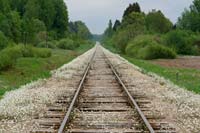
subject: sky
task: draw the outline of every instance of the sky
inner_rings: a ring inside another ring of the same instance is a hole
[[[152,10],[153,9],[161,10],[165,15],[168,18],[174,23],[176,22],[178,18],[184,10],[185,8],[189,8],[190,4],[191,5],[193,0],[65,0],[66,3],[68,8],[69,16],[70,21],[75,21],[80,20],[86,23],[86,24],[90,30],[93,34],[102,34],[107,26],[108,24],[109,19],[112,19],[113,23],[116,19],[120,19],[121,20],[124,10],[127,8],[130,3],[137,2],[139,3],[142,10],[146,13]]]

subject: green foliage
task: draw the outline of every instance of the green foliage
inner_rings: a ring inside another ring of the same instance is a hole
[[[78,47],[80,45],[76,43],[74,43],[74,41],[68,38],[65,39],[63,39],[59,41],[57,46],[58,48],[72,50]]]
[[[51,56],[51,51],[48,49],[42,48],[44,49],[40,48],[36,48],[31,46],[27,46],[19,45],[18,46],[10,47],[6,48],[1,51],[0,52],[0,70],[6,69],[10,67],[14,64],[15,64],[16,60],[21,57],[37,57],[46,58]]]
[[[23,56],[20,48],[18,47],[14,47],[10,48],[7,48],[1,51],[0,52],[0,70],[6,69],[10,67],[15,63],[17,59]]]
[[[89,49],[93,47],[94,46],[90,44],[86,44],[72,51],[59,49],[56,49],[52,51],[52,56],[47,58],[37,58],[33,57],[25,58],[24,57],[17,59],[16,63],[13,64],[11,68],[6,71],[1,71],[0,76],[1,81],[0,88],[0,98],[6,92],[14,89],[19,88],[19,86],[23,85],[36,80],[43,78],[47,78],[51,76],[51,70],[57,69],[58,68],[64,64],[70,61],[79,55],[83,53]]]
[[[23,57],[34,57],[41,58],[39,57],[43,58],[46,58],[51,56],[51,50],[46,48],[38,48],[30,46],[25,46],[21,45],[18,47],[20,47]]]
[[[194,40],[192,36],[193,33],[191,32],[180,30],[173,30],[166,34],[165,39],[164,37],[166,45],[174,49],[175,49],[178,54],[183,54],[184,56],[184,54],[188,55],[189,53],[189,55],[197,53],[197,49],[195,49],[195,47],[193,45]]]
[[[1,12],[4,13],[8,13],[10,10],[9,2],[6,0],[0,0],[0,14]]]
[[[44,48],[50,48],[55,49],[56,47],[56,46],[53,42],[47,41],[49,42],[44,41],[42,42],[40,42],[37,46],[37,47]]]
[[[134,13],[132,13],[127,16],[126,16],[122,22],[122,26],[120,30],[114,34],[113,39],[112,37],[113,42],[118,49],[122,52],[125,53],[125,49],[129,41],[137,36],[137,35],[144,34],[145,30],[145,21],[144,14],[140,13],[132,12]]]
[[[180,16],[177,23],[177,27],[181,29],[191,30],[197,32],[195,31],[200,31],[200,6],[199,7],[200,3],[200,0],[194,0],[192,6],[191,4],[190,9],[185,9],[184,13],[183,11],[181,18]]]
[[[44,48],[33,48],[33,51],[34,57],[45,58],[52,56],[50,55],[52,54],[50,49]]]
[[[139,36],[138,36],[133,40],[129,43],[126,49],[126,54],[132,57],[143,59],[149,59],[166,58],[175,58],[176,56],[175,52],[174,52],[170,49],[162,45],[158,44],[153,36],[147,35],[141,35]]]
[[[200,70],[192,69],[179,68],[171,67],[165,67],[158,65],[152,63],[148,61],[135,59],[130,57],[124,56],[124,57],[132,63],[138,66],[144,70],[144,72],[152,72],[158,74],[158,75],[167,79],[173,82],[173,83],[185,88],[190,91],[192,91],[196,93],[200,94],[199,85],[200,87],[200,81],[199,83],[200,75]],[[177,73],[179,73],[179,81],[177,82],[176,72]]]
[[[124,28],[129,25],[133,25],[133,24],[137,26],[143,27],[144,29],[145,25],[145,14],[141,13],[133,12],[131,13],[127,16],[124,17],[122,21],[122,26],[121,24],[122,28]]]
[[[136,3],[131,4],[127,7],[125,11],[124,10],[123,19],[126,15],[127,16],[133,12],[139,12],[140,14],[141,10],[139,5],[136,1]]]
[[[122,23],[118,20],[116,20],[113,27],[113,31],[115,31],[115,32],[120,28],[121,24]]]
[[[54,1],[52,0],[29,0],[26,5],[26,9],[25,16],[26,17],[30,19],[31,19],[33,18],[38,19],[44,22],[47,28],[47,29],[51,29],[52,26],[54,21],[53,21],[55,18],[55,14]]]
[[[16,43],[24,42],[25,38],[24,32],[25,33],[26,31],[26,39],[29,43],[36,44],[40,42],[37,39],[37,34],[42,31],[46,31],[52,34],[49,34],[51,38],[55,39],[59,39],[67,36],[68,28],[68,13],[66,5],[63,0],[16,0],[0,0],[0,29],[4,34],[8,38]]]
[[[0,31],[0,50],[4,48],[8,45],[8,40],[3,33],[3,32]]]
[[[11,9],[11,10],[15,10],[15,11],[19,12],[20,16],[23,16],[26,10],[25,11],[25,6],[29,0],[7,0],[5,1],[9,1],[9,2]]]
[[[58,35],[58,39],[59,38],[65,37],[65,32],[68,31],[68,14],[66,5],[63,0],[54,0],[55,10],[55,14],[54,21],[52,27],[52,29],[55,29]]]
[[[171,30],[173,25],[170,21],[170,20],[165,17],[163,13],[159,10],[160,11],[153,10],[152,11],[148,13],[145,19],[146,23],[147,30],[153,33],[155,32],[158,33],[165,33]]]
[[[116,48],[122,52],[123,53],[125,53],[125,49],[129,40],[130,40],[129,36],[128,36],[130,32],[127,30],[122,30],[124,31],[119,31],[118,33],[113,36],[112,41]]]
[[[166,67],[155,64],[150,61],[137,59],[133,57],[131,57],[127,55],[122,54],[115,50],[117,49],[113,47],[112,44],[108,43],[110,45],[105,44],[104,46],[110,50],[111,51],[115,53],[119,53],[119,54],[130,62],[139,67],[142,68],[144,73],[152,72],[157,74],[162,77],[163,77],[168,80],[172,81],[173,83],[185,88],[190,91],[192,91],[196,93],[200,94],[199,85],[200,87],[200,81],[199,83],[200,75],[200,70],[194,69],[182,68],[170,67]],[[176,73],[179,73],[179,80],[177,83],[177,78]],[[157,38],[156,36],[155,38]],[[167,60],[166,61],[167,63]]]
[[[45,42],[52,39],[50,36],[49,38],[49,34],[45,31],[42,31],[38,32],[35,36],[35,43],[34,43],[36,47],[39,43],[44,42]]]
[[[21,20],[18,12],[14,11],[12,11],[10,12],[5,15],[0,13],[0,29],[4,34],[5,35],[9,38],[16,42],[19,42],[20,41],[21,33]]]
[[[44,31],[46,31],[46,27],[43,21],[41,21],[38,19],[23,19],[22,26],[23,31],[22,36],[23,34],[22,40],[24,41],[26,35],[27,44],[28,43],[36,44],[42,41],[46,40],[47,32]]]
[[[74,35],[76,38],[81,39],[90,39],[92,35],[91,34],[89,30],[85,24],[86,23],[84,23],[81,21],[78,21],[74,22],[70,22],[69,27],[70,34],[71,32],[73,36]]]
[[[113,27],[112,20],[109,20],[108,28],[105,30],[104,35],[104,36],[108,38],[111,37],[112,37],[113,33]]]

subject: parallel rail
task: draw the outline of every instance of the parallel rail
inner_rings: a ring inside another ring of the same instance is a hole
[[[122,80],[117,71],[111,62],[110,57],[106,55],[103,51],[100,46],[96,45],[94,52],[87,65],[80,80],[76,82],[78,82],[78,88],[71,94],[69,99],[73,100],[63,100],[67,97],[64,96],[61,101],[57,101],[54,108],[51,107],[47,110],[49,111],[45,117],[45,120],[42,120],[39,122],[40,128],[32,131],[32,133],[54,133],[56,132],[61,133],[71,131],[75,133],[80,132],[90,133],[99,132],[104,132],[108,133],[111,131],[118,132],[118,130],[125,129],[125,132],[138,132],[148,132],[153,133],[157,132],[162,133],[176,133],[175,129],[168,125],[168,123],[163,127],[164,122],[160,122],[150,121],[153,119],[158,119],[150,115],[151,109],[145,107],[146,103],[148,104],[149,102],[143,95],[135,94],[130,93],[129,89]],[[78,107],[76,115],[71,120],[74,109]],[[88,127],[88,122],[98,122],[94,123]],[[107,119],[101,118],[101,115],[105,115],[105,118],[108,117]],[[113,118],[117,118],[117,121],[112,121]],[[93,64],[95,68],[90,69]],[[89,119],[84,119],[85,115]],[[78,102],[78,106],[74,105]],[[109,131],[105,131],[108,127]],[[99,122],[98,118],[102,119]],[[59,103],[59,106],[56,104]]]
[[[96,47],[95,50],[86,68],[83,76],[79,85],[75,94],[71,103],[65,116],[58,131],[58,133],[63,133],[67,124],[70,119],[69,120],[70,116],[70,115],[73,110],[75,104],[81,91],[83,85],[89,70],[91,66],[91,64],[94,58],[96,51]]]
[[[115,69],[111,63],[108,58],[105,54],[104,52],[105,59],[106,57],[107,62],[112,70],[112,71],[114,74],[117,80],[122,87],[124,92],[126,92],[126,94],[128,97],[129,101],[133,108],[136,108],[137,111],[144,123],[150,133],[155,133],[154,129],[152,127],[143,113],[137,103],[134,99],[129,92],[127,88],[123,82],[120,78]],[[85,71],[82,79],[74,96],[72,101],[64,118],[58,131],[58,133],[63,133],[70,119],[70,115],[73,110],[75,104],[78,98],[85,80],[90,68],[95,55],[96,49]]]
[[[137,103],[134,99],[129,92],[127,88],[123,82],[120,78],[118,74],[117,73],[117,72],[106,55],[105,56],[105,52],[104,54],[105,58],[106,56],[107,62],[112,70],[115,76],[119,83],[122,87],[124,91],[128,97],[129,101],[133,108],[137,108],[136,109],[141,118],[145,124],[150,133],[155,133],[154,129],[153,128],[150,124],[145,116],[141,110]]]

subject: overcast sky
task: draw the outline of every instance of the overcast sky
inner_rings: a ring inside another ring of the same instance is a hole
[[[116,19],[121,19],[123,12],[129,4],[137,1],[140,5],[142,10],[146,12],[148,12],[152,9],[158,9],[162,11],[171,21],[175,23],[177,19],[181,14],[184,10],[184,8],[188,8],[192,2],[194,0],[65,0],[66,3],[68,8],[70,21],[73,21],[80,20],[84,21],[89,28],[92,33],[99,34],[103,33],[108,24],[109,19],[113,19],[113,23]]]

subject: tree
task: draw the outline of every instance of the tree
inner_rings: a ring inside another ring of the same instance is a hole
[[[0,0],[0,13],[8,13],[10,11],[10,7],[8,1],[6,0]]]
[[[59,37],[63,37],[65,36],[65,32],[68,31],[68,15],[67,8],[64,2],[62,1],[64,0],[55,0],[54,2],[55,8],[55,12],[56,10],[54,21],[52,27],[54,29],[57,31]]]
[[[21,15],[19,16],[23,16],[25,12],[26,8],[25,10],[25,7],[28,1],[32,1],[30,0],[6,0],[4,1],[9,1],[10,6],[12,10],[16,11]]]
[[[65,34],[68,30],[68,15],[67,8],[63,0],[29,0],[26,6],[25,18],[34,19],[38,19],[44,22],[48,31],[51,31],[51,33],[54,33],[55,38],[61,38],[66,36],[66,34]]]
[[[1,50],[7,46],[8,44],[8,40],[3,33],[3,32],[0,31],[0,50]]]
[[[177,27],[181,29],[191,30],[197,32],[195,31],[200,31],[200,0],[194,0],[192,6],[191,4],[190,9],[185,9],[184,13],[183,11],[181,18],[180,16],[177,23]]]
[[[119,28],[121,24],[122,23],[118,20],[116,20],[114,26],[113,27],[113,31],[117,31]]]
[[[111,37],[113,34],[113,29],[112,20],[109,20],[108,28],[105,30],[104,35],[106,37]]]
[[[182,30],[173,30],[169,32],[168,32],[165,37],[165,42],[167,46],[172,48],[179,54],[188,55],[196,53],[194,48],[195,48],[193,44],[194,40],[193,41],[191,32],[186,31]]]
[[[12,36],[11,29],[9,24],[9,20],[6,15],[5,15],[2,13],[0,13],[0,29],[4,34],[5,36],[10,37]]]
[[[123,20],[121,25],[121,29],[118,31],[117,32],[113,37],[114,38],[112,38],[115,43],[115,46],[123,53],[125,53],[125,49],[129,41],[137,36],[137,35],[144,34],[145,30],[145,15],[143,13],[133,12],[132,13],[125,17]]]
[[[11,11],[5,15],[1,13],[0,14],[0,29],[4,34],[6,36],[10,39],[13,40],[13,41],[18,43],[20,41],[21,33],[21,21],[19,13],[15,11]]]
[[[92,36],[89,30],[85,24],[86,23],[84,23],[81,21],[77,21],[73,22],[70,22],[69,25],[69,29],[70,33],[77,37],[77,38],[84,39],[88,39],[92,37]]]
[[[133,12],[127,16],[124,17],[122,21],[121,27],[124,28],[126,28],[126,26],[134,24],[134,25],[145,26],[145,14],[141,13]]]
[[[15,41],[14,42],[18,43],[19,41],[20,43],[21,33],[21,19],[19,13],[14,11],[11,11],[8,16],[10,27],[12,34],[11,38]]]
[[[44,22],[48,30],[50,30],[52,27],[53,23],[55,19],[55,15],[56,13],[54,5],[54,0],[29,0],[26,6],[26,11],[25,15],[30,19],[34,18],[37,19],[38,19]]]
[[[139,5],[136,1],[136,3],[131,4],[127,7],[125,11],[124,10],[123,19],[126,15],[127,16],[133,12],[139,12],[140,14],[141,10]]]
[[[165,33],[171,30],[173,26],[172,22],[170,22],[170,20],[165,17],[163,13],[159,10],[160,11],[153,10],[152,11],[148,13],[145,19],[146,21],[146,26],[148,31],[152,32],[161,33]]]
[[[37,37],[37,33],[38,35],[41,31],[42,32],[46,31],[46,28],[44,23],[38,19],[31,18],[33,19],[23,19],[23,24],[21,25],[23,25],[22,29],[23,33],[22,31],[23,36],[22,39],[24,42],[25,36],[27,41],[29,43],[35,44],[38,43]]]

